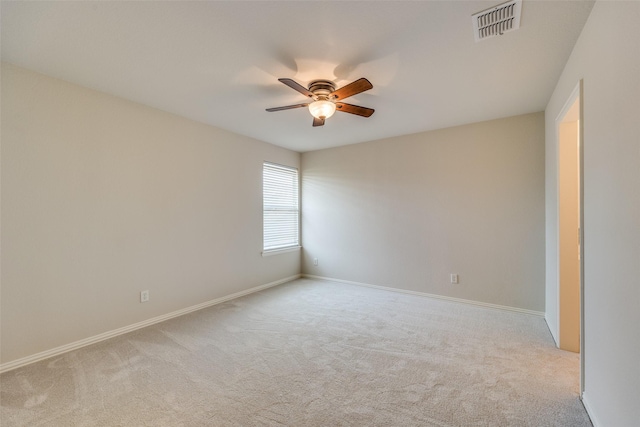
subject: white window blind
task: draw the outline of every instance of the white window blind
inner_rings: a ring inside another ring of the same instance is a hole
[[[263,251],[275,251],[299,246],[299,201],[298,192],[299,186],[297,169],[265,162],[263,167]]]

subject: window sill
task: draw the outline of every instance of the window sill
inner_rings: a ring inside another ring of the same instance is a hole
[[[302,247],[298,245],[299,246],[295,246],[289,247],[276,249],[263,251],[262,254],[263,257],[281,254],[295,251],[299,251]]]

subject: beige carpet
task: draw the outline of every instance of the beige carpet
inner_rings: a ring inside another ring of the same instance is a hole
[[[542,318],[349,285],[304,279],[234,300],[1,375],[1,426],[451,426],[591,426],[587,416],[578,399],[578,355],[556,349]]]

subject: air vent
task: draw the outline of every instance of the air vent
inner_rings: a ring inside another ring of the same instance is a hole
[[[513,0],[499,5],[472,15],[475,39],[476,42],[512,31],[518,29],[520,25],[520,19],[522,0]]]

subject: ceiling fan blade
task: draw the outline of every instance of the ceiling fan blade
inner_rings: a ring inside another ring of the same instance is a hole
[[[270,108],[266,109],[266,111],[271,112],[286,110],[291,109],[306,107],[308,107],[308,104],[294,104],[296,105],[291,105],[279,107]]]
[[[329,96],[337,100],[344,99],[357,94],[368,90],[373,88],[372,84],[365,78],[361,78],[347,85],[332,92]]]
[[[293,89],[297,91],[310,98],[314,98],[314,94],[306,88],[301,85],[293,80],[288,78],[280,78],[278,80]]]
[[[346,112],[349,113],[365,117],[370,117],[376,110],[369,108],[340,102],[336,102],[336,111]]]
[[[314,116],[313,123],[313,127],[322,126],[324,125],[325,121],[325,119],[321,118],[315,118]]]

